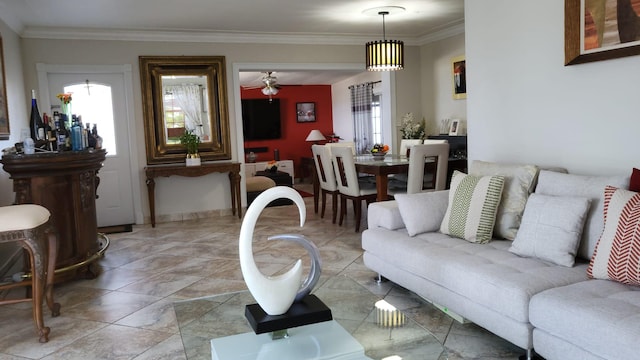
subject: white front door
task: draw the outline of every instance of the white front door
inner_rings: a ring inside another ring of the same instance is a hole
[[[107,152],[106,159],[103,167],[98,174],[100,181],[97,191],[98,197],[96,201],[98,227],[135,224],[129,141],[129,111],[127,111],[127,103],[124,73],[99,71],[95,72],[75,73],[56,72],[55,69],[47,72],[48,92],[47,99],[43,99],[42,104],[50,104],[53,109],[62,103],[55,95],[62,93],[72,93],[71,109],[73,114],[81,115],[83,123],[97,124],[98,133],[103,139],[103,147]],[[40,110],[51,114],[48,107]]]

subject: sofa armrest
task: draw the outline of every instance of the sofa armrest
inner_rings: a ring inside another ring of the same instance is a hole
[[[397,230],[405,227],[396,201],[394,200],[388,201],[376,202],[369,204],[367,217],[368,221],[368,228],[370,229],[380,227],[390,230]]]

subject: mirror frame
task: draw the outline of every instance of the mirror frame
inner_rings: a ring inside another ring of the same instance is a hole
[[[207,80],[208,109],[211,133],[211,142],[200,142],[198,151],[203,161],[212,160],[231,160],[231,149],[229,123],[225,56],[140,56],[139,58],[146,151],[148,165],[167,163],[176,163],[185,162],[186,148],[180,144],[166,144],[163,110],[162,83],[161,79],[163,75],[181,75],[206,76]]]

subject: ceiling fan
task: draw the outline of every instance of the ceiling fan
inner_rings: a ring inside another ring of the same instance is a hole
[[[272,75],[274,72],[265,72],[260,81],[264,84],[263,86],[245,87],[243,89],[254,89],[261,88],[261,92],[265,95],[269,96],[271,100],[272,96],[278,94],[281,87],[277,82],[277,77]]]

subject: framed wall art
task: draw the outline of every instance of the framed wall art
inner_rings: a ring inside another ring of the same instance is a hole
[[[3,47],[2,38],[0,35],[0,140],[8,140],[10,135],[9,121],[7,101],[7,96],[4,64]]]
[[[297,122],[301,123],[306,122],[316,122],[315,102],[302,102],[300,103],[296,103],[296,108]]]
[[[466,99],[467,94],[466,89],[466,61],[464,56],[459,56],[452,59],[451,64],[452,73],[453,95],[453,99]]]
[[[456,136],[460,135],[461,131],[460,126],[461,126],[460,121],[459,119],[453,119],[450,124],[448,136]]]
[[[640,13],[640,0],[565,0],[565,65],[571,65],[635,55],[640,54],[640,21],[638,17]]]

